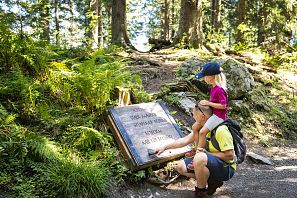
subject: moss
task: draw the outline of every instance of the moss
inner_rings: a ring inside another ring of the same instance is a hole
[[[177,105],[179,100],[179,97],[176,95],[168,94],[170,95],[166,95],[164,98],[164,100],[168,102],[169,104],[173,105]]]
[[[177,60],[178,61],[184,61],[190,58],[189,56],[180,56],[182,57],[178,57]]]

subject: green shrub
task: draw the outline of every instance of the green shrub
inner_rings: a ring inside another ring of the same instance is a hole
[[[47,64],[48,59],[55,54],[51,51],[46,49],[44,43],[34,41],[30,36],[23,33],[19,34],[14,33],[8,26],[7,27],[1,19],[0,22],[0,41],[1,45],[0,52],[0,71],[9,71],[17,67],[21,68],[24,72],[34,76],[46,70]]]
[[[53,142],[49,141],[48,139],[30,131],[25,128],[14,125],[9,126],[2,126],[0,136],[0,151],[4,158],[1,158],[1,163],[0,167],[3,172],[7,171],[14,175],[14,176],[20,180],[13,184],[9,178],[2,174],[0,178],[3,185],[11,185],[12,187],[7,189],[9,195],[24,195],[27,193],[28,197],[34,197],[36,193],[33,189],[37,185],[43,185],[47,192],[52,191],[51,195],[54,197],[104,197],[109,193],[109,189],[111,173],[109,169],[98,162],[92,162],[82,161],[80,157],[68,150],[64,150]],[[27,167],[33,170],[29,171],[34,175],[40,177],[36,181],[25,178],[21,170]],[[86,131],[93,131],[89,129]]]
[[[77,198],[88,197],[92,198],[101,197],[105,197],[111,193],[111,181],[110,179],[111,175],[109,169],[106,167],[104,167],[97,163],[84,162],[74,163],[71,161],[65,161],[60,163],[51,165],[45,167],[44,175],[43,179],[45,180],[46,185],[57,197],[66,198]]]
[[[102,64],[103,57],[107,57],[98,52],[93,54],[91,59],[87,60],[82,63],[77,64],[73,66],[73,72],[57,71],[52,71],[50,74],[48,83],[50,84],[53,95],[63,102],[72,106],[80,106],[90,112],[96,111],[100,114],[106,110],[107,106],[114,103],[114,100],[110,97],[117,86],[123,87],[130,87],[141,82],[140,77],[133,74],[127,71],[127,65],[120,61],[107,62]]]
[[[81,150],[101,150],[105,147],[110,147],[110,143],[112,140],[112,138],[110,134],[105,132],[100,132],[92,128],[87,127],[83,126],[79,126],[77,127],[73,127],[68,130],[72,130],[71,135],[72,133],[71,138],[78,136],[78,138],[74,139],[73,142],[73,146],[78,149]],[[72,135],[75,133],[77,135]]]

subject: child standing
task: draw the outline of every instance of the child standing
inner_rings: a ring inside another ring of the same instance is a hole
[[[221,71],[220,65],[216,62],[209,62],[203,66],[201,71],[194,76],[198,79],[204,78],[205,82],[212,85],[210,93],[210,101],[204,100],[200,101],[200,105],[206,105],[212,107],[213,114],[207,121],[203,127],[197,121],[193,124],[192,128],[194,136],[195,147],[191,152],[186,153],[186,157],[191,157],[195,155],[197,149],[204,148],[206,145],[206,136],[208,132],[213,130],[217,126],[227,119],[228,96],[226,90],[227,89],[226,84],[226,77]],[[191,166],[193,164],[188,164]],[[192,167],[187,167],[190,168]]]

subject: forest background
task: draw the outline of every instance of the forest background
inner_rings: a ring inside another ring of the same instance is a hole
[[[133,92],[134,103],[151,101],[150,95],[143,89],[141,75],[130,69],[133,65],[129,54],[138,49],[143,51],[149,49],[146,38],[153,38],[159,41],[169,41],[172,52],[166,53],[177,53],[181,49],[186,49],[202,57],[229,54],[239,55],[250,51],[262,59],[260,64],[274,71],[297,72],[297,2],[293,0],[223,0],[136,0],[132,1],[120,0],[91,0],[86,1],[68,0],[6,0],[0,2],[0,158],[0,197],[99,197],[112,196],[110,188],[126,181],[138,182],[151,174],[151,169],[133,172],[124,167],[123,158],[104,121],[104,113],[109,107],[117,105],[118,97],[115,90],[120,87],[127,88]],[[293,139],[296,135],[296,97],[284,97],[282,105],[276,105],[266,98],[264,90],[258,90],[260,96],[268,100],[267,104],[272,104],[270,118],[282,120],[274,126],[281,132],[270,134],[277,140]],[[253,132],[251,136],[260,139],[265,146],[269,145],[269,139],[263,139]],[[153,51],[162,48],[158,42],[153,45]],[[265,82],[277,87],[277,81],[269,82]],[[279,95],[287,96],[286,91],[282,90]],[[183,61],[189,57],[182,57],[178,61]],[[250,126],[248,121],[241,124]],[[296,88],[292,87],[293,95]]]

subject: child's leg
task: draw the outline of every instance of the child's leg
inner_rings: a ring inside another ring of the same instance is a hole
[[[198,137],[199,141],[197,145],[199,149],[200,148],[205,148],[206,144],[206,136],[209,131],[209,130],[205,125],[200,129]]]
[[[206,144],[206,136],[208,132],[212,130],[224,121],[223,119],[213,114],[207,121],[201,129],[200,128],[198,139],[199,139],[198,146],[200,148],[205,148]]]
[[[194,148],[190,151],[185,154],[186,157],[190,158],[195,156],[198,145],[198,144],[200,141],[200,139],[199,134],[202,127],[202,125],[200,123],[196,122],[192,125],[192,129],[194,138]],[[190,170],[194,170],[193,161],[193,160],[188,164],[187,165],[187,169]]]
[[[192,125],[192,129],[194,137],[194,149],[196,150],[198,145],[199,139],[199,132],[202,127],[202,125],[200,123],[196,122]]]
[[[196,122],[192,125],[192,129],[194,138],[194,148],[192,148],[192,150],[187,152],[185,155],[185,157],[190,158],[191,158],[196,154],[197,144],[198,146],[199,131],[201,128],[202,127],[200,123]]]

